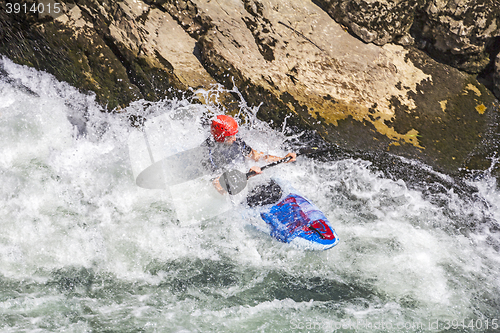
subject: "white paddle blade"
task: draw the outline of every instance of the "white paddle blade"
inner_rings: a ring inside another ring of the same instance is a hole
[[[206,147],[199,146],[167,157],[151,165],[142,171],[136,178],[136,184],[142,188],[153,189],[164,189],[168,186],[176,185],[186,181],[192,180],[210,173],[210,171],[202,165],[208,160],[208,151]]]
[[[171,195],[178,218],[181,223],[186,223],[193,220],[200,221],[214,217],[230,210],[233,206],[227,195],[221,195],[214,187],[211,181],[206,177],[201,177],[196,179],[172,186],[170,188]]]

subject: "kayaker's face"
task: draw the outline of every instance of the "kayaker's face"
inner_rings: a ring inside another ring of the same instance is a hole
[[[224,141],[224,144],[228,145],[232,145],[236,140],[236,135],[232,135],[234,136],[227,136]]]

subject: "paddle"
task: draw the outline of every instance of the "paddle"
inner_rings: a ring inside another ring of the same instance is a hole
[[[223,189],[225,189],[230,195],[234,195],[239,193],[246,187],[248,178],[249,178],[257,173],[255,171],[251,171],[247,173],[244,173],[237,170],[231,170],[222,174],[219,179],[219,182]],[[307,148],[302,150],[296,154],[297,156],[301,155],[324,152],[333,150],[333,148],[323,149],[319,149],[316,147],[311,148]],[[292,157],[289,156],[278,161],[273,162],[262,167],[261,166],[261,170],[278,165],[282,163],[288,162]]]

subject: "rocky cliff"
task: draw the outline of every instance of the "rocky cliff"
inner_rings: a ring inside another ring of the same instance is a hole
[[[230,88],[236,86],[249,104],[260,105],[259,117],[278,126],[287,118],[287,124],[316,131],[326,140],[348,149],[385,151],[422,160],[441,170],[454,173],[461,168],[487,169],[499,146],[498,107],[492,91],[500,97],[500,18],[500,3],[488,0],[315,0],[230,0],[103,0],[61,1],[61,13],[8,13],[4,4],[0,16],[0,53],[19,63],[45,70],[83,90],[95,92],[98,101],[112,110],[118,110],[134,100],[142,98],[153,101],[182,94],[192,94],[193,88],[206,88],[218,83]],[[229,93],[221,99],[229,107],[235,101]]]

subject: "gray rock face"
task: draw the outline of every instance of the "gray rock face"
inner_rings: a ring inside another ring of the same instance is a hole
[[[324,9],[338,22],[349,28],[352,33],[365,42],[380,45],[388,43],[396,43],[404,45],[409,45],[416,41],[418,46],[428,52],[439,61],[470,73],[478,73],[485,69],[490,61],[490,49],[496,38],[500,38],[500,1],[487,0],[338,0],[315,0]]]
[[[488,49],[500,35],[500,2],[489,0],[431,0],[425,8],[425,13],[419,20],[421,38],[428,43],[425,47],[434,57],[456,68],[472,73],[478,73],[484,69],[490,61]]]
[[[317,0],[316,2],[323,8],[338,22],[349,28],[354,34],[367,43],[373,42],[378,45],[383,45],[387,43],[401,41],[401,43],[411,43],[412,39],[409,34],[410,29],[413,24],[416,10],[422,5],[423,0],[383,0],[379,1],[369,0],[349,0],[345,1],[337,0]]]

